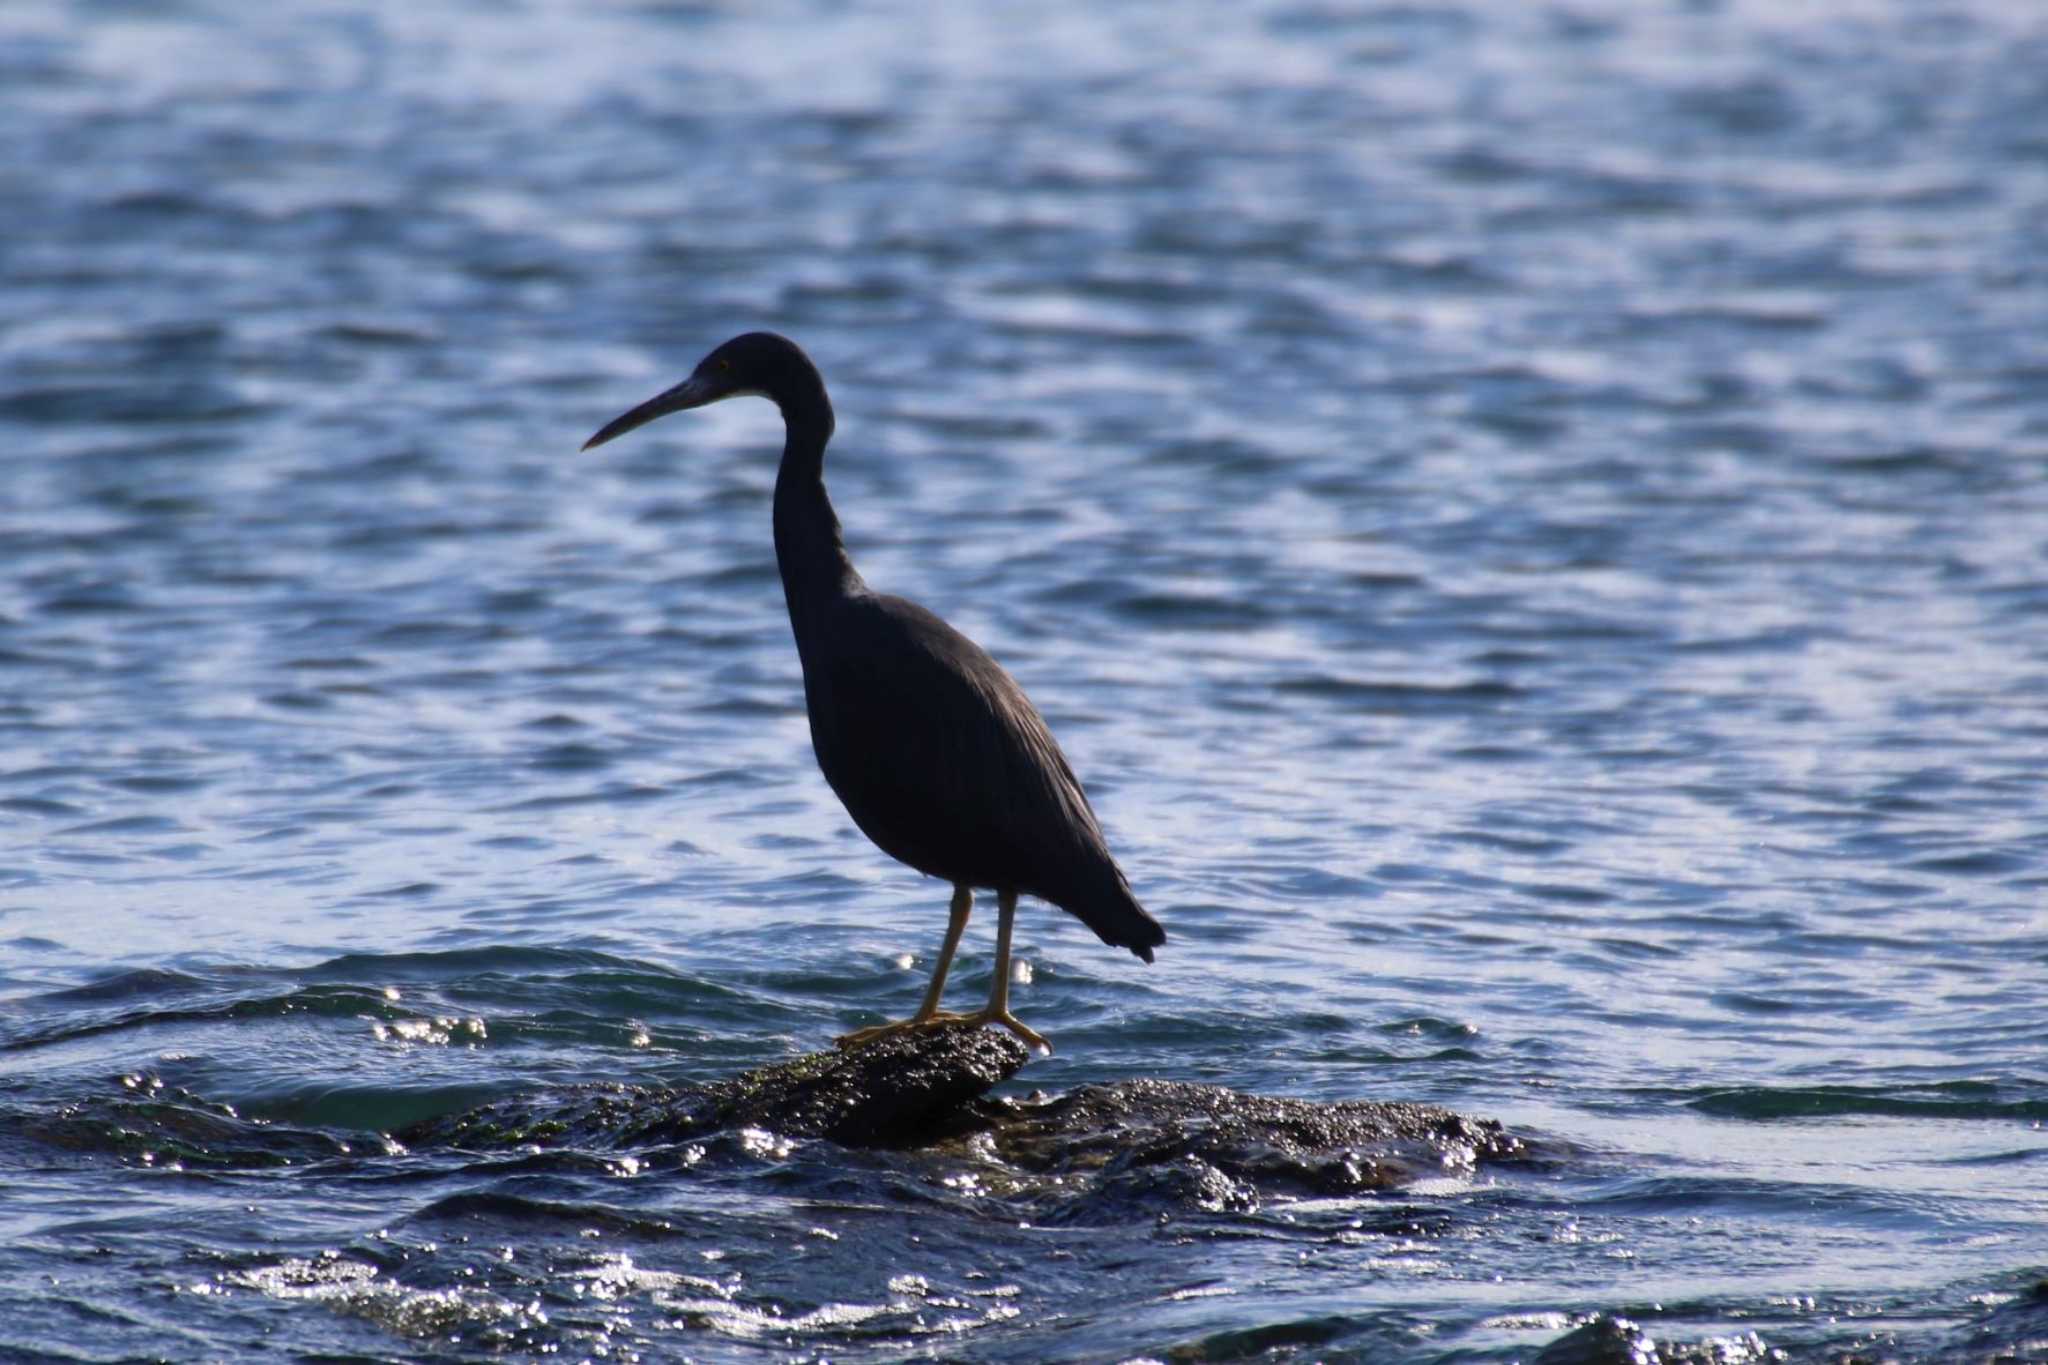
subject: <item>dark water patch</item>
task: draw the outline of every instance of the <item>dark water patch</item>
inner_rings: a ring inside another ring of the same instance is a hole
[[[677,785],[739,789],[762,788],[781,788],[779,782],[757,771],[723,768],[710,771],[691,773],[679,778]]]
[[[2048,1144],[1991,1153],[1981,1153],[1948,1158],[1939,1164],[1969,1167],[1992,1167],[2036,1163],[2048,1163]]]
[[[285,711],[316,712],[328,709],[335,705],[333,698],[324,694],[293,691],[269,693],[262,698],[266,705]]]
[[[1421,1037],[1450,1042],[1466,1042],[1477,1036],[1478,1030],[1467,1022],[1427,1016],[1420,1016],[1384,1022],[1375,1026],[1376,1031],[1387,1035],[1409,1037]]]
[[[22,423],[67,425],[89,423],[130,425],[195,422],[226,423],[251,421],[266,414],[266,406],[244,400],[219,387],[193,383],[176,384],[131,382],[117,385],[54,385],[0,392],[0,415]]]
[[[345,1135],[349,1147],[377,1149],[382,1140],[375,1135],[401,1132],[442,1115],[464,1111],[496,1097],[500,1087],[490,1082],[458,1082],[442,1084],[393,1085],[271,1084],[247,1087],[238,1097],[238,1106],[265,1123]]]
[[[123,487],[103,487],[92,491],[88,496],[93,504],[117,512],[133,514],[135,521],[108,534],[107,541],[174,540],[179,529],[174,523],[216,512],[215,505],[202,497],[166,492],[149,492]],[[201,569],[204,581],[237,584],[247,580],[233,571]],[[252,576],[256,582],[270,581],[259,576]]]
[[[1865,1116],[2036,1122],[2048,1117],[2048,1099],[1997,1100],[1990,1098],[1948,1098],[1939,1094],[1905,1093],[1859,1087],[1839,1086],[1803,1088],[1744,1088],[1700,1095],[1685,1101],[1690,1108],[1719,1117],[1767,1121]]]
[[[1378,880],[1394,882],[1411,882],[1426,883],[1440,878],[1443,874],[1442,869],[1427,865],[1408,863],[1382,863],[1372,868],[1372,875]]]
[[[483,948],[389,954],[346,954],[305,969],[298,975],[307,980],[430,982],[462,976],[491,973],[513,976],[591,969],[641,969],[657,975],[671,975],[658,968],[645,967],[606,953],[568,948],[495,946]]]
[[[453,692],[480,692],[493,690],[502,685],[502,678],[494,671],[483,669],[426,670],[412,676],[411,682],[414,686],[424,689]],[[323,690],[356,694],[375,693],[378,689],[348,684],[334,684]]]
[[[196,1024],[221,1025],[298,1016],[320,1019],[350,1018],[399,1019],[407,1015],[381,992],[363,987],[323,987],[289,991],[279,994],[237,996],[198,1003],[116,1011],[89,1011],[62,1022],[48,1022],[32,1016],[22,1026],[0,1035],[0,1050],[23,1051],[46,1048],[104,1035]],[[218,997],[226,993],[224,986],[206,986],[206,994]]]
[[[1038,419],[1027,416],[1006,416],[966,412],[912,411],[894,413],[891,418],[947,438],[977,442],[1011,442],[1043,439],[1048,433],[1045,424]]]
[[[1709,131],[1747,137],[1768,137],[1786,133],[1799,123],[1801,111],[1795,93],[1779,80],[1766,77],[1752,77],[1727,83],[1703,83],[1673,92],[1672,108],[1681,118],[1701,120]]]
[[[1217,439],[1204,441],[1179,441],[1156,447],[1148,456],[1148,461],[1174,468],[1194,469],[1220,476],[1261,476],[1269,474],[1285,463],[1275,453],[1241,440],[1231,439]]]
[[[639,784],[609,783],[591,792],[529,797],[507,805],[487,808],[487,813],[502,813],[545,810],[593,804],[636,803],[654,800],[671,795],[670,789]]]
[[[1793,1220],[1812,1217],[1896,1229],[1920,1225],[1931,1196],[1835,1185],[1758,1180],[1652,1176],[1625,1178],[1610,1183],[1589,1200],[1589,1207],[1611,1214],[1636,1213],[1659,1217],[1696,1216],[1709,1209],[1736,1210],[1746,1217],[1784,1216]]]
[[[209,785],[205,779],[161,774],[138,774],[108,779],[108,784],[124,790],[147,794],[162,794],[194,791]]]
[[[1811,462],[1820,467],[1834,472],[1886,476],[1898,476],[1929,473],[1954,473],[1980,466],[1980,461],[1958,457],[1937,447],[1913,447],[1904,449],[1855,455],[1817,456]]]
[[[443,540],[461,540],[494,533],[494,529],[483,525],[443,519],[402,524],[383,524],[352,528],[336,538],[334,547],[343,552],[401,547],[416,543],[430,543]]]
[[[1224,630],[1241,629],[1261,624],[1271,618],[1271,612],[1259,603],[1236,598],[1153,592],[1140,592],[1123,597],[1112,604],[1114,610],[1144,624],[1191,630]]]
[[[124,584],[107,582],[80,586],[48,597],[38,603],[38,611],[53,616],[85,616],[136,612],[146,604]]]
[[[1753,333],[1767,336],[1774,333],[1815,331],[1827,327],[1832,315],[1820,300],[1799,295],[1780,298],[1757,298],[1743,301],[1691,304],[1634,313],[1627,318],[1632,327],[1647,334],[1709,330],[1723,330],[1734,334]]]
[[[116,194],[104,200],[98,207],[110,215],[148,220],[157,219],[207,218],[212,219],[221,216],[227,207],[218,198],[201,196],[169,188],[152,188]]]
[[[1259,936],[1259,929],[1239,907],[1218,903],[1192,903],[1177,898],[1174,903],[1174,916],[1178,935],[1192,937],[1199,941],[1212,941],[1225,944],[1250,942]]]
[[[319,339],[354,347],[407,350],[430,345],[440,339],[431,332],[382,323],[338,322],[322,325],[311,333]]]
[[[1783,627],[1736,635],[1717,635],[1681,641],[1675,649],[1688,654],[1726,654],[1795,652],[1832,637],[1833,632],[1818,627]]]
[[[439,1228],[480,1226],[514,1235],[521,1229],[542,1232],[559,1229],[579,1233],[587,1227],[612,1236],[623,1236],[654,1243],[685,1236],[697,1237],[697,1229],[681,1230],[668,1218],[636,1217],[602,1204],[539,1199],[498,1192],[454,1194],[431,1202],[408,1217],[407,1226]]]
[[[439,884],[428,882],[410,882],[363,893],[362,898],[369,900],[387,900],[391,899],[412,900],[430,898],[440,893],[443,889]]]
[[[59,832],[66,836],[112,835],[122,836],[184,832],[186,827],[168,816],[134,815],[108,819],[65,829]]]
[[[1684,961],[1689,954],[1683,949],[1648,940],[1601,936],[1592,941],[1617,956],[1634,960]]]
[[[1571,847],[1570,841],[1531,834],[1510,834],[1495,830],[1453,830],[1441,836],[1445,841],[1493,849],[1519,856],[1549,858],[1565,852]],[[1489,749],[1455,750],[1451,756],[1478,761],[1520,761],[1529,756],[1520,751],[1502,751]]]
[[[1347,575],[1344,581],[1349,586],[1368,591],[1379,592],[1403,592],[1426,588],[1429,582],[1420,575],[1385,572],[1362,572]]]
[[[498,850],[511,850],[531,852],[544,852],[556,846],[551,840],[536,836],[514,835],[499,835],[476,840],[476,847]]]
[[[52,819],[74,818],[84,813],[84,808],[54,799],[31,797],[11,797],[0,800],[0,809],[20,814]]]
[[[377,1144],[245,1118],[232,1106],[209,1101],[150,1077],[130,1076],[122,1081],[129,1094],[120,1098],[93,1098],[11,1115],[11,1127],[40,1146],[79,1159],[110,1158],[124,1164],[162,1171],[243,1170],[300,1167],[376,1150]]]
[[[1277,692],[1340,701],[1370,713],[1396,715],[1476,708],[1489,708],[1523,695],[1522,689],[1511,683],[1485,680],[1446,684],[1370,681],[1327,675],[1279,679],[1273,686]]]
[[[111,867],[131,862],[135,854],[115,854],[74,848],[54,846],[47,850],[46,855],[50,861],[80,867]]]
[[[70,657],[4,648],[0,648],[0,668],[16,668],[27,669],[38,668],[72,670],[78,661]]]
[[[487,623],[448,621],[406,621],[383,627],[373,632],[371,638],[381,644],[412,648],[424,648],[465,645],[478,645],[513,638],[513,633],[505,628]]]
[[[651,963],[634,963],[589,950],[513,949],[493,947],[387,957],[367,956],[338,959],[307,970],[304,979],[375,983],[380,997],[394,986],[404,986],[406,1000],[418,993],[436,1009],[514,1015],[492,1026],[491,1036],[502,1042],[524,1038],[523,1028],[538,1027],[549,1039],[630,1037],[634,1029],[621,1021],[731,1021],[780,1009],[754,991],[703,978],[683,976]],[[388,1002],[378,1017],[404,1018],[411,1012]]]
[[[1351,1340],[1365,1324],[1343,1316],[1322,1316],[1227,1330],[1173,1345],[1168,1351],[1168,1358],[1175,1361],[1233,1361],[1275,1358],[1302,1348],[1313,1348],[1342,1340],[1350,1347],[1360,1344]]]
[[[1036,599],[1049,605],[1074,604],[1096,606],[1113,604],[1137,596],[1136,584],[1127,579],[1115,577],[1099,578],[1063,577],[1036,593]]]
[[[208,988],[209,983],[199,977],[167,969],[150,968],[119,973],[103,980],[52,992],[40,998],[44,1003],[61,1004],[72,1002],[93,1003],[149,997],[173,996]]]
[[[1750,454],[1767,454],[1778,450],[1784,438],[1780,432],[1768,425],[1728,418],[1717,418],[1675,422],[1666,438],[1683,448],[1698,451],[1722,450]]]
[[[2041,861],[2036,857],[2014,851],[1996,850],[1980,850],[1970,852],[1913,861],[1906,864],[1906,870],[1934,875],[1984,877],[2008,877],[2034,868]]]
[[[793,701],[737,696],[725,696],[691,707],[692,714],[745,721],[800,714],[798,706]]]
[[[1252,878],[1252,883],[1268,894],[1282,899],[1305,900],[1321,902],[1333,899],[1372,899],[1381,893],[1372,880],[1316,867],[1282,867],[1266,871]],[[1385,879],[1385,869],[1376,868],[1371,872],[1374,879]]]
[[[1611,903],[1615,898],[1611,893],[1597,888],[1559,883],[1531,883],[1512,886],[1516,893],[1544,901],[1580,905],[1599,905]]]
[[[340,484],[353,487],[395,481],[409,475],[432,476],[441,470],[439,463],[430,452],[416,448],[402,448],[364,457],[351,450],[331,463],[302,471],[298,476],[310,486],[325,484]],[[338,526],[334,528],[335,543],[361,527]]]
[[[667,499],[653,499],[635,513],[635,519],[639,524],[653,526],[691,524],[705,517],[705,508],[699,503]]]
[[[1720,992],[1713,997],[1714,1003],[1735,1012],[1760,1015],[1798,1015],[1810,1008],[1810,1002],[1803,999],[1778,998],[1743,992]]]

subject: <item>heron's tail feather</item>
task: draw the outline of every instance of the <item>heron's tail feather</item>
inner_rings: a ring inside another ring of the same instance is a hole
[[[1136,900],[1120,871],[1113,886],[1091,896],[1060,901],[1061,906],[1077,916],[1107,944],[1126,948],[1149,965],[1154,959],[1153,950],[1167,941],[1164,929]]]

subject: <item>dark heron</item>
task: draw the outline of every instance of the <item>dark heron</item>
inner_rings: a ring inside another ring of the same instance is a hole
[[[584,444],[587,450],[667,414],[747,394],[775,402],[785,422],[785,442],[774,493],[773,524],[777,559],[802,669],[813,746],[820,769],[860,829],[889,856],[953,884],[949,925],[923,1002],[912,1018],[842,1036],[841,1046],[855,1046],[896,1031],[949,1021],[1002,1025],[1035,1047],[1050,1049],[1045,1039],[1013,1017],[1008,1006],[1012,931],[1018,894],[1032,894],[1074,914],[1102,939],[1151,963],[1165,931],[1138,903],[1109,850],[1088,799],[1044,721],[1018,684],[988,653],[921,605],[871,591],[851,564],[821,473],[835,418],[820,372],[798,346],[779,335],[751,332],[720,345],[682,382],[608,423]],[[993,980],[987,1004],[971,1016],[938,1009],[946,975],[969,917],[975,887],[994,890],[1000,913]]]

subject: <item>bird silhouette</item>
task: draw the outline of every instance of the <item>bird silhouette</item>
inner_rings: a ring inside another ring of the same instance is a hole
[[[873,592],[854,569],[823,481],[823,456],[836,422],[822,376],[800,347],[775,333],[753,332],[730,339],[706,356],[687,379],[614,419],[584,443],[588,450],[665,415],[739,396],[763,396],[777,405],[785,425],[785,441],[774,492],[773,525],[777,561],[802,670],[811,735],[818,766],[858,827],[884,852],[921,872],[953,883],[949,923],[923,1002],[911,1018],[843,1035],[839,1046],[856,1046],[895,1032],[955,1021],[997,1025],[1049,1052],[1047,1039],[1018,1021],[1009,1008],[1012,934],[1018,895],[1034,895],[1075,915],[1102,939],[1150,963],[1166,933],[1140,905],[1110,852],[1090,802],[1042,717],[1015,680],[986,651],[930,611],[905,599]],[[990,998],[979,1012],[958,1015],[938,1008],[948,971],[968,921],[976,888],[994,890],[1000,911]]]

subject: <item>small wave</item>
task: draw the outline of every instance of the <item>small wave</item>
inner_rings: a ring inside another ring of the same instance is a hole
[[[10,1036],[0,1035],[0,1051],[26,1051],[123,1031],[200,1023],[221,1023],[278,1018],[294,1014],[327,1018],[379,1014],[391,1009],[391,1003],[381,991],[369,987],[349,988],[324,987],[217,1000],[210,1003],[91,1013],[85,1018],[32,1026]],[[158,995],[221,991],[222,985],[194,979],[190,985],[165,990]],[[27,1002],[31,1007],[55,998],[46,996]]]
[[[442,1225],[447,1224],[472,1225],[481,1223],[530,1229],[539,1228],[600,1229],[607,1233],[657,1237],[672,1232],[672,1219],[640,1218],[599,1202],[534,1198],[500,1191],[470,1191],[432,1201],[408,1217],[408,1224]]]
[[[489,973],[516,975],[565,972],[607,968],[663,976],[675,975],[656,966],[589,949],[503,945],[497,946],[388,954],[345,954],[306,968],[299,974],[308,981],[340,980],[359,981],[445,981],[456,977]]]
[[[48,993],[37,998],[37,1003],[58,1004],[68,1002],[93,1003],[144,998],[158,998],[206,988],[208,984],[202,978],[168,969],[146,968],[121,973],[93,982]]]
[[[424,1289],[408,1287],[383,1277],[376,1265],[331,1254],[317,1259],[293,1258],[259,1267],[225,1273],[193,1291],[205,1294],[233,1288],[249,1289],[276,1299],[312,1302],[348,1316],[363,1318],[400,1336],[417,1340],[465,1340],[501,1347],[516,1345],[547,1325],[548,1317],[537,1301],[521,1304],[481,1287]]]

